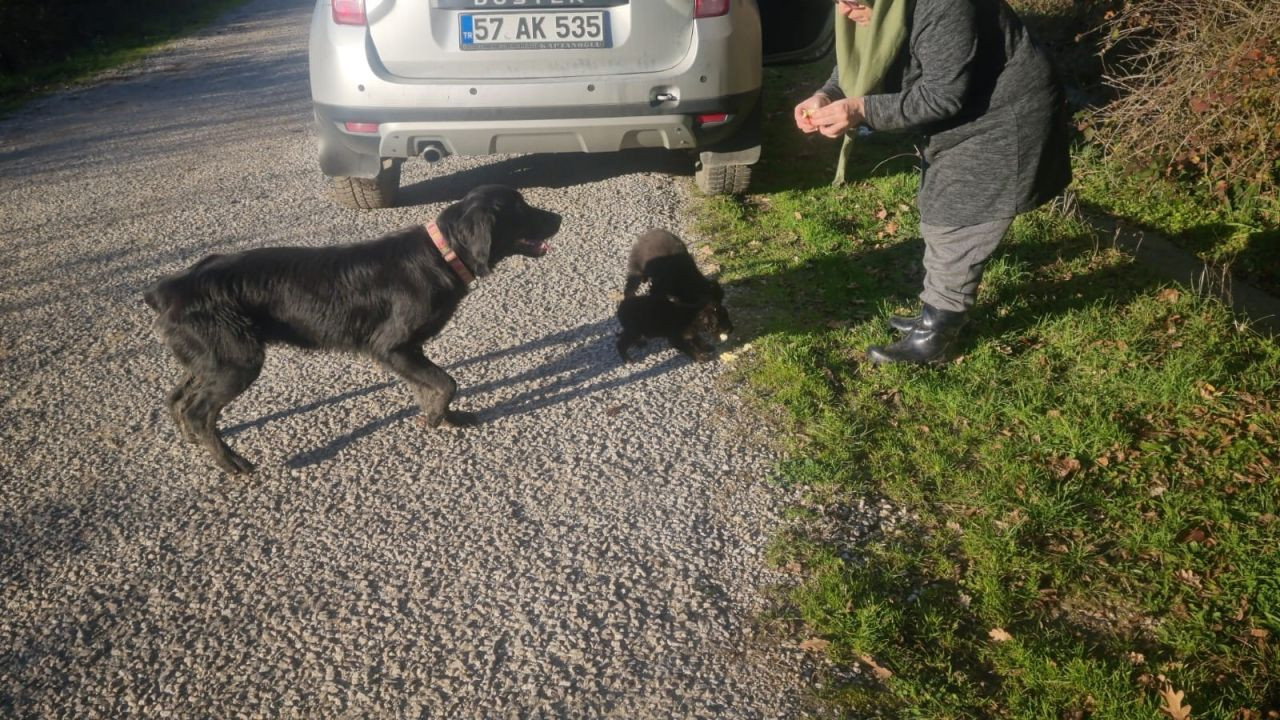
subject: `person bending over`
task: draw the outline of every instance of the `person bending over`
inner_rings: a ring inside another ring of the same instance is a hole
[[[917,317],[892,317],[889,324],[904,335],[893,344],[868,348],[868,359],[877,364],[895,362],[936,363],[947,359],[975,302],[985,264],[1016,217],[1056,197],[1070,182],[1068,116],[1060,86],[1047,56],[1004,0],[836,0],[838,66],[825,86],[795,107],[795,121],[800,131],[845,139],[837,181],[842,181],[844,164],[857,128],[862,124],[876,131],[914,131],[923,135],[921,150],[923,170],[918,199],[924,243],[922,309]]]

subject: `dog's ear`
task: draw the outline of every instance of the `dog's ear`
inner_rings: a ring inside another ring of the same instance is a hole
[[[477,277],[483,277],[491,273],[489,261],[496,218],[496,213],[492,208],[480,203],[473,203],[453,222],[452,235],[456,243],[456,250],[467,265]]]

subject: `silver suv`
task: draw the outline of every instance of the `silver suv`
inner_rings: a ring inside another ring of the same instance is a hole
[[[355,208],[388,207],[395,202],[402,161],[414,157],[433,163],[448,155],[614,151],[657,146],[696,154],[698,187],[711,194],[744,192],[759,154],[759,104],[762,58],[782,63],[813,60],[828,52],[831,42],[832,0],[566,0],[317,0],[310,33],[310,81],[319,136],[320,167],[333,180],[337,202]]]

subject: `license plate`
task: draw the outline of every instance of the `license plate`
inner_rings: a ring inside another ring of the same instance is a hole
[[[460,16],[461,28],[460,41],[462,50],[545,49],[572,49],[609,48],[611,39],[607,11],[577,11],[573,12],[533,12],[465,13]]]

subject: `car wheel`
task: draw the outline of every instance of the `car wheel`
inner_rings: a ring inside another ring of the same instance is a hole
[[[375,178],[366,178],[340,176],[332,178],[335,202],[342,207],[354,209],[376,209],[393,207],[398,193],[402,163],[399,159],[385,158],[382,162],[382,167]]]
[[[745,193],[749,185],[752,169],[751,165],[741,164],[731,164],[727,165],[709,166],[703,165],[698,168],[695,174],[695,181],[700,190],[707,195],[733,195]]]

